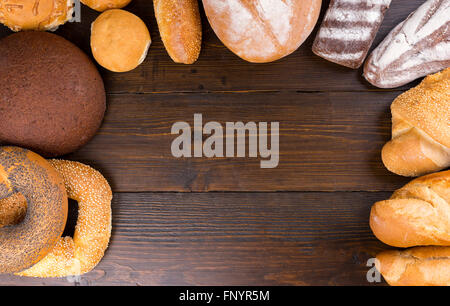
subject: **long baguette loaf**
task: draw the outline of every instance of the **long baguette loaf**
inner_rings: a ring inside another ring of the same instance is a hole
[[[392,88],[401,86],[421,77],[441,70],[450,66],[450,0],[428,0],[422,5],[404,21],[394,28],[378,47],[373,51],[366,62],[364,69],[364,76],[372,85],[382,88]]]
[[[450,165],[450,67],[442,72],[429,76],[418,86],[400,95],[391,105],[392,119],[392,139],[382,148],[382,159],[385,166],[394,173],[405,176],[417,176],[444,169]]]
[[[377,255],[376,268],[383,276],[389,285],[396,286],[450,286],[450,247],[433,247],[418,247],[402,251],[389,251],[383,252]]]
[[[198,59],[201,47],[202,35],[201,21],[198,4],[198,0],[154,0],[154,8],[160,34],[167,52],[174,62],[178,63],[191,64]]]
[[[391,0],[332,0],[313,44],[313,52],[317,55],[332,62],[354,69],[359,68],[362,64],[384,18],[385,13],[389,7]]]
[[[446,246],[450,246],[450,170],[431,174],[414,180],[395,192],[389,200],[381,201],[374,204],[371,210],[370,217],[370,226],[375,236],[383,242],[389,245],[397,247],[406,247],[430,245]]]

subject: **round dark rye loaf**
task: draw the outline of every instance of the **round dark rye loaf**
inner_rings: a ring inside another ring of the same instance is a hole
[[[68,41],[54,34],[42,32],[22,32],[8,36],[0,41],[0,74],[4,82],[0,82],[0,142],[17,145],[31,149],[46,156],[56,156],[72,152],[88,142],[94,135],[98,129],[104,116],[106,101],[103,81],[95,66],[88,57],[78,48]]]

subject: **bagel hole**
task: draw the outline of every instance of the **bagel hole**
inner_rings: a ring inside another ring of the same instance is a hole
[[[7,226],[11,226],[16,225],[22,222],[26,216],[27,208],[27,202],[24,196],[20,193],[16,193],[8,197],[0,200],[0,228]]]
[[[78,215],[78,202],[74,200],[70,199],[68,199],[68,215],[65,228],[62,236],[64,237],[69,236],[73,238],[77,221]]]

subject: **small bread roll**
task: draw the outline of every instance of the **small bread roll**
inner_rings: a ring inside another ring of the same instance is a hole
[[[165,47],[172,60],[177,63],[192,64],[198,59],[201,47],[202,34],[200,14],[197,0],[183,0],[179,1],[173,0],[154,0],[154,8],[160,34]]]
[[[102,12],[109,9],[119,9],[124,7],[129,4],[132,0],[81,0],[82,3],[95,10]]]
[[[123,10],[117,9],[113,9],[103,13],[92,23],[91,30],[91,47],[93,55],[96,60],[100,65],[109,70],[115,72],[124,72],[132,70],[142,63],[145,59],[151,42],[150,34],[145,24],[140,18],[133,14]]]
[[[60,24],[61,25],[65,23],[72,18],[74,4],[73,0],[0,0],[0,22],[2,23],[14,31],[29,30],[39,30],[37,31],[56,30]]]

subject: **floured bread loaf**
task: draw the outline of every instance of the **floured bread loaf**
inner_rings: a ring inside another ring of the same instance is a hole
[[[404,85],[416,79],[441,70],[450,66],[450,0],[428,0],[422,5],[404,21],[394,28],[384,40],[373,52],[369,57],[364,68],[364,76],[372,85],[382,88],[392,88]]]
[[[288,55],[297,49],[308,37],[317,21],[321,5],[321,0],[305,0],[299,1],[289,0],[203,0],[204,8],[210,24],[221,41],[233,52],[246,61],[260,63],[274,61]]]
[[[359,68],[362,64],[384,18],[384,15],[392,0],[332,0],[323,21],[320,29],[316,37],[312,50],[317,55],[332,62],[354,69]]]

